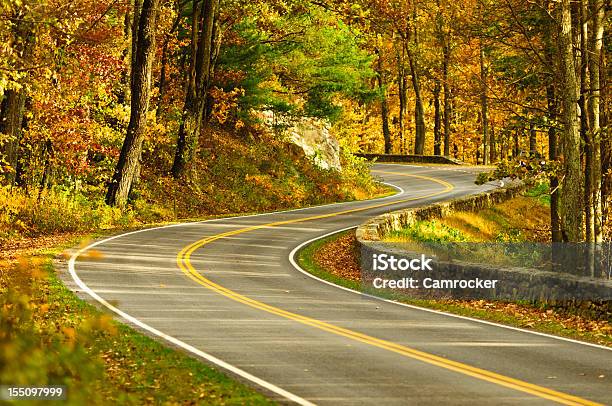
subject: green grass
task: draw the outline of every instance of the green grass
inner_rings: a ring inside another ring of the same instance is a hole
[[[418,221],[411,225],[400,230],[391,232],[386,238],[390,241],[407,241],[439,242],[456,241],[454,242],[468,241],[467,237],[460,231],[435,220],[429,221]]]
[[[429,309],[498,323],[510,326],[523,328],[554,335],[596,343],[603,345],[612,346],[612,335],[596,333],[588,331],[581,331],[577,329],[565,326],[561,322],[554,320],[539,320],[532,322],[504,312],[479,309],[451,301],[443,301],[416,299],[391,290],[363,291],[361,283],[336,276],[317,263],[314,258],[317,251],[322,247],[354,231],[350,230],[329,236],[323,239],[317,240],[302,248],[297,255],[297,262],[302,269],[322,279],[340,286],[367,293],[386,299]],[[517,300],[516,305],[531,307],[535,310],[545,311],[547,308],[543,305],[539,307],[530,302]]]
[[[550,191],[550,187],[548,183],[540,183],[527,191],[525,194],[530,197],[536,198],[540,203],[549,207],[550,207],[551,201]]]

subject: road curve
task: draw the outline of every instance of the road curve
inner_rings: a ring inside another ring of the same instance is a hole
[[[612,351],[603,348],[368,298],[319,281],[301,273],[290,262],[290,252],[300,244],[329,232],[357,225],[369,217],[400,208],[424,205],[489,189],[493,185],[475,186],[473,170],[457,167],[428,167],[376,164],[372,170],[403,192],[384,199],[321,206],[298,210],[161,227],[124,234],[99,241],[77,252],[69,261],[69,274],[61,275],[68,286],[83,297],[93,298],[139,329],[192,353],[259,387],[279,401],[307,404],[400,404],[430,405],[493,404],[606,404],[612,402]],[[96,261],[87,258],[86,252],[93,248],[102,254]]]

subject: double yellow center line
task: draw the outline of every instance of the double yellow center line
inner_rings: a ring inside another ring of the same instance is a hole
[[[198,273],[191,263],[191,255],[198,249],[219,239],[260,229],[327,218],[378,208],[440,195],[452,191],[453,187],[450,183],[437,179],[425,176],[383,171],[375,171],[379,173],[406,176],[431,181],[444,186],[443,190],[420,196],[330,213],[251,226],[210,236],[197,241],[183,248],[177,255],[177,263],[180,269],[190,278],[199,284],[223,296],[256,309],[323,330],[328,332],[383,349],[436,366],[519,391],[566,405],[601,405],[594,402],[499,374],[462,363],[450,360],[418,350],[337,326],[315,319],[278,308],[250,298],[222,286],[210,280]]]

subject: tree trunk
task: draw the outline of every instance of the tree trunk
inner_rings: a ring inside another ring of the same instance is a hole
[[[612,135],[609,124],[610,110],[609,89],[608,82],[611,75],[605,73],[608,72],[606,53],[600,51],[600,61],[599,65],[600,71],[599,75],[600,85],[600,124],[601,140],[600,144],[601,150],[601,171],[602,177],[601,184],[602,220],[601,222],[604,227],[604,235],[606,232],[606,225],[608,225],[607,231],[612,233],[612,226],[609,225],[612,218],[610,215],[610,203],[612,203]],[[611,234],[605,234],[606,240],[610,240],[612,236]]]
[[[533,123],[530,123],[529,136],[529,156],[533,158],[537,155],[537,133],[535,123],[531,122]]]
[[[554,19],[546,19],[544,34],[544,51],[546,67],[550,75],[547,79],[546,89],[547,105],[547,117],[550,124],[548,128],[548,145],[549,153],[548,158],[550,162],[557,161],[559,156],[558,139],[557,129],[555,124],[559,118],[559,107],[557,91],[555,86],[557,82],[555,74],[559,70],[553,42]],[[560,243],[563,239],[561,229],[559,179],[557,175],[553,174],[549,178],[551,198],[550,207],[551,237],[553,243]]]
[[[425,131],[424,110],[420,86],[419,60],[420,56],[420,50],[417,21],[418,17],[417,2],[415,1],[413,5],[411,25],[412,27],[412,43],[413,49],[406,48],[406,53],[408,57],[411,71],[411,75],[415,99],[415,142],[414,153],[417,155],[424,155],[425,139]]]
[[[587,106],[588,114],[588,122],[590,126],[590,141],[588,145],[590,150],[591,158],[586,164],[589,169],[590,193],[589,199],[591,204],[592,228],[592,238],[587,241],[601,242],[603,238],[602,206],[601,185],[602,178],[601,165],[601,132],[600,103],[601,98],[600,61],[603,42],[604,24],[604,7],[603,0],[589,0],[589,11],[592,19],[589,32],[588,49],[589,94]]]
[[[382,127],[384,142],[384,153],[389,155],[392,151],[391,134],[390,135],[389,120],[386,85],[385,84],[383,65],[382,62],[383,58],[382,47],[376,47],[375,52],[377,56],[376,72],[377,74],[377,81],[380,93],[381,107],[381,113]]]
[[[520,134],[522,130],[521,128],[517,128],[514,133],[514,138],[513,155],[513,159],[517,159],[520,153],[520,146],[519,142]]]
[[[552,242],[554,243],[562,241],[561,227],[559,213],[559,178],[555,175],[553,175],[549,178],[551,194],[551,209],[550,213],[551,223]],[[556,121],[558,114],[557,100],[556,98],[554,85],[551,80],[547,85],[547,101],[548,117],[550,121],[554,123]],[[551,162],[557,160],[557,132],[555,126],[551,125],[548,130],[549,159]],[[552,64],[552,58],[548,60]]]
[[[482,125],[483,147],[483,164],[488,166],[488,106],[487,83],[488,69],[485,62],[485,56],[484,47],[480,43],[480,64],[481,86],[481,113]]]
[[[424,110],[420,88],[420,82],[417,65],[417,61],[415,60],[415,56],[411,51],[407,51],[408,56],[415,99],[415,141],[414,154],[419,155],[424,155],[425,137]]]
[[[451,126],[450,122],[451,108],[450,98],[451,98],[448,72],[450,57],[450,48],[446,43],[443,49],[443,82],[444,104],[444,155],[449,157],[450,153],[450,138]]]
[[[16,178],[16,171],[19,159],[19,145],[22,137],[23,123],[27,97],[24,85],[27,79],[27,75],[17,80],[21,84],[21,88],[8,90],[2,103],[2,108],[0,112],[0,133],[4,134],[5,142],[0,147],[0,165],[3,158],[9,167],[2,175],[6,184],[13,185]],[[20,55],[15,67],[16,70],[25,67],[30,63],[34,50],[34,36],[31,32],[32,27],[30,23],[25,22],[24,16],[20,13],[15,16],[17,20],[24,19],[15,26],[13,34],[14,38],[13,49],[16,55]]]
[[[176,152],[172,169],[172,173],[175,178],[181,177],[185,172],[187,165],[192,161],[197,145],[200,132],[202,127],[207,100],[207,94],[210,78],[211,57],[213,50],[213,29],[219,2],[219,0],[203,0],[202,9],[202,30],[198,30],[198,17],[195,11],[192,29],[192,58],[190,66],[191,74],[189,78],[191,82],[188,86],[178,138]]]
[[[584,190],[583,205],[585,225],[585,239],[589,242],[593,240],[594,230],[594,218],[592,198],[593,180],[592,172],[593,168],[593,141],[590,128],[589,117],[587,113],[586,100],[589,93],[589,79],[588,75],[589,57],[589,53],[587,49],[588,31],[588,14],[586,0],[581,0],[575,3],[575,8],[578,14],[574,19],[577,28],[573,31],[579,35],[579,70],[580,74],[579,79],[579,96],[578,100],[580,121],[580,134],[583,144],[584,172]]]
[[[143,0],[133,0],[132,21],[130,27],[131,30],[130,35],[131,44],[130,45],[130,52],[129,76],[130,78],[129,89],[126,96],[126,102],[131,103],[131,95],[134,84],[134,75],[132,72],[136,63],[138,43],[138,37],[140,16],[142,11],[143,5]]]
[[[434,97],[434,155],[441,155],[441,123],[440,100],[440,92],[441,88],[439,79],[435,79],[434,89],[433,93]]]
[[[497,146],[496,144],[495,129],[493,125],[491,125],[490,134],[490,163],[493,164],[497,159],[497,152],[496,150]]]
[[[18,90],[9,90],[6,95],[6,102],[0,118],[0,131],[7,138],[2,148],[2,156],[9,167],[3,174],[5,183],[9,185],[14,185],[19,156],[18,151],[22,133],[22,124],[24,115],[26,96],[25,92],[23,88]]]
[[[181,19],[181,11],[179,8],[177,11],[177,16],[169,32],[165,36],[162,48],[162,53],[159,84],[158,89],[159,89],[156,110],[156,116],[159,117],[162,108],[164,96],[165,95],[167,78],[168,50],[169,44],[173,34],[177,29]]]
[[[398,63],[398,90],[399,112],[399,121],[400,149],[400,153],[406,153],[406,133],[405,124],[407,109],[407,81],[405,63],[405,51],[404,47],[400,45],[401,51],[397,50],[398,56],[397,55]]]
[[[564,126],[563,133],[564,175],[561,192],[561,217],[563,240],[569,242],[578,242],[582,240],[582,220],[581,201],[582,181],[580,159],[580,137],[578,125],[579,121],[577,105],[577,93],[578,89],[573,49],[572,26],[572,15],[570,7],[570,0],[561,0],[560,21],[558,42],[562,81],[561,92],[562,109]]]
[[[146,117],[150,100],[152,65],[155,53],[155,39],[156,21],[160,0],[143,0],[142,7],[138,16],[138,23],[136,47],[136,52],[131,70],[131,114],[126,136],[112,180],[109,185],[106,197],[107,204],[121,207],[126,205],[131,186],[135,176],[139,169],[139,164],[146,127]]]

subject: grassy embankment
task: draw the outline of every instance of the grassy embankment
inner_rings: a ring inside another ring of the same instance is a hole
[[[198,176],[187,181],[174,181],[159,170],[170,161],[143,160],[148,165],[127,209],[121,210],[104,206],[102,186],[57,187],[40,192],[3,188],[0,193],[0,380],[2,384],[37,385],[64,384],[68,386],[68,401],[73,404],[171,404],[175,403],[236,404],[267,404],[271,402],[260,394],[182,352],[167,347],[114,320],[78,298],[63,285],[54,271],[52,259],[64,250],[92,237],[155,223],[320,204],[341,200],[361,199],[391,193],[371,180],[364,162],[345,157],[343,162],[345,170],[342,174],[318,169],[294,147],[272,140],[245,140],[225,135],[214,139],[215,145],[204,152],[199,161]]]
[[[542,189],[535,189],[528,194],[476,213],[457,213],[444,219],[417,223],[412,227],[396,233],[388,238],[393,241],[419,240],[436,241],[492,241],[546,241],[549,225],[547,221],[549,200]],[[593,316],[585,312],[577,315],[575,311],[544,304],[481,300],[434,300],[414,299],[393,291],[380,294],[385,298],[436,310],[556,335],[612,346],[612,327],[609,317]],[[301,267],[318,277],[358,291],[362,290],[359,255],[353,230],[319,240],[305,247],[298,255],[298,261]]]

